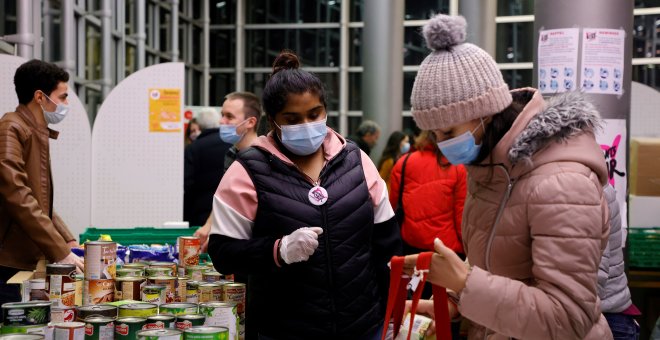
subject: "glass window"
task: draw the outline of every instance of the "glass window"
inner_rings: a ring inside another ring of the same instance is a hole
[[[210,75],[209,88],[209,102],[211,106],[221,106],[224,101],[224,97],[228,94],[235,91],[235,73],[216,73]]]
[[[167,51],[167,52],[171,51],[170,35],[171,20],[171,16],[170,12],[162,10],[158,10],[160,16],[159,21],[160,25],[159,30],[159,41],[160,51]]]
[[[326,89],[326,99],[327,111],[337,111],[339,106],[338,104],[339,90],[339,77],[338,73],[315,73],[320,78]],[[246,91],[252,92],[256,95],[261,98],[263,91],[263,89],[269,76],[269,73],[247,73],[245,76],[245,87]]]
[[[498,0],[498,4],[497,15],[500,16],[529,15],[534,14],[534,0]]]
[[[415,145],[414,137],[418,136],[421,131],[417,126],[415,122],[414,121],[413,117],[408,116],[406,117],[402,117],[402,130],[405,134],[409,135],[411,145]]]
[[[126,21],[125,26],[125,35],[130,36],[137,33],[136,28],[136,4],[134,0],[126,0],[125,11],[125,17]]]
[[[424,59],[431,51],[426,47],[426,43],[421,31],[421,27],[406,27],[404,31],[404,65],[420,65]]]
[[[201,82],[202,76],[201,72],[193,70],[192,73],[192,84],[190,84],[192,87],[192,98],[187,100],[187,101],[193,105],[200,105],[201,103]]]
[[[349,136],[345,136],[347,137],[351,136],[355,136],[357,130],[359,126],[362,122],[363,118],[362,116],[357,117],[355,116],[351,116],[349,117],[348,118],[348,130]]]
[[[193,29],[193,42],[192,46],[193,48],[191,52],[192,54],[192,63],[198,65],[202,63],[201,59],[203,50],[202,45],[202,29],[192,25]],[[230,51],[225,51],[226,53]]]
[[[634,18],[633,33],[633,58],[647,58],[660,56],[660,15],[647,15],[645,16],[637,16]]]
[[[210,1],[210,17],[212,25],[219,25],[236,24],[236,0],[207,0]]]
[[[101,37],[101,31],[96,27],[92,25],[86,24],[86,55],[85,59],[86,63],[85,68],[85,78],[89,80],[101,79],[100,70]]]
[[[513,89],[525,87],[535,87],[533,83],[533,69],[524,69],[522,70],[503,70],[502,72],[504,80],[509,86],[510,89]]]
[[[362,111],[362,72],[350,72],[349,75],[349,80],[348,103],[349,104],[348,109],[351,111]]]
[[[16,7],[17,1],[6,0],[0,2],[0,6],[4,13],[0,17],[0,36],[13,34],[17,34],[17,26],[16,17],[17,9]]]
[[[295,51],[302,60],[303,66],[332,67],[337,67],[339,64],[339,29],[275,29],[271,30],[246,30],[246,67],[270,67],[274,60],[281,50],[288,49]]]
[[[97,114],[99,108],[102,102],[102,97],[100,92],[88,87],[84,88],[85,93],[85,97],[86,105],[91,124],[93,125],[94,120]]]
[[[353,22],[359,22],[363,21],[363,6],[364,0],[344,0],[347,1],[351,1],[350,10],[350,21]]]
[[[660,0],[635,0],[635,8],[643,8],[660,7]]]
[[[246,22],[258,24],[261,23],[305,23],[328,22],[339,22],[340,18],[340,12],[341,0],[320,0],[316,1],[302,0],[247,0],[246,11]]]
[[[634,65],[633,67],[632,80],[645,84],[658,90],[660,90],[660,65],[652,65]]]
[[[349,40],[350,38],[349,47],[349,66],[362,66],[362,61],[361,59],[362,55],[362,51],[361,47],[362,43],[362,28],[349,28]]]
[[[416,72],[404,72],[403,85],[403,110],[406,111],[411,110],[411,101],[410,99],[414,82],[416,76]]]
[[[235,30],[210,30],[210,54],[209,56],[211,68],[230,67],[235,67],[235,59],[236,43],[235,39],[236,35]]]
[[[127,44],[125,47],[126,54],[125,59],[125,77],[136,71],[136,48],[133,46]]]
[[[437,13],[449,13],[449,0],[405,0],[405,20],[424,20],[429,19],[433,15]]]
[[[511,23],[497,24],[497,32],[496,61],[500,63],[527,62],[532,62],[533,58],[534,22],[525,22],[523,23]]]

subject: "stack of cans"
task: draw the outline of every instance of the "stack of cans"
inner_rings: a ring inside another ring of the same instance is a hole
[[[111,302],[115,301],[116,258],[117,243],[108,241],[94,241],[85,243],[85,257],[84,284],[83,297],[82,301],[83,305],[93,305]]]

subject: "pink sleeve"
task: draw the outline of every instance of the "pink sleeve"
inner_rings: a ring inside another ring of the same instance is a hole
[[[394,216],[394,212],[389,201],[387,187],[385,182],[381,177],[376,167],[367,154],[361,151],[361,159],[364,173],[370,195],[374,208],[374,223],[381,223],[388,220]]]
[[[252,221],[256,218],[257,204],[257,195],[255,187],[249,175],[243,166],[238,162],[234,162],[228,169],[224,175],[217,189],[215,196],[244,217]]]

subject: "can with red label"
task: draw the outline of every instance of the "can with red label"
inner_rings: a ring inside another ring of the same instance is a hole
[[[53,339],[62,340],[85,340],[85,323],[81,322],[65,322],[63,323],[52,323],[53,329]]]
[[[131,317],[127,317],[123,318],[119,318],[115,323],[115,339],[137,339],[137,332],[142,330],[147,321],[145,318]]]
[[[199,314],[190,314],[188,315],[183,315],[177,316],[175,327],[176,329],[183,330],[194,327],[204,326],[206,320],[206,316]]]
[[[85,340],[113,340],[115,331],[114,322],[114,318],[104,317],[90,317],[85,320]]]
[[[199,264],[199,256],[201,247],[201,243],[199,237],[189,236],[183,236],[178,238],[179,258],[179,266],[184,267],[195,266]]]
[[[106,280],[87,280],[84,282],[83,305],[93,305],[106,303],[114,301],[115,291],[115,282],[111,279]]]
[[[223,284],[216,282],[214,283],[203,283],[198,286],[198,299],[199,303],[212,302],[218,302],[223,301]]]
[[[223,297],[222,301],[227,302],[233,302],[237,304],[237,310],[238,314],[241,319],[245,317],[244,313],[245,313],[246,287],[246,285],[242,283],[235,283],[227,283],[223,285]]]
[[[53,306],[75,306],[75,281],[74,277],[76,273],[76,266],[72,264],[48,264],[46,267],[46,291],[49,296],[49,300],[53,302]]]
[[[163,329],[171,329],[175,328],[175,324],[176,318],[174,315],[161,314],[157,315],[148,317],[146,323],[143,327],[144,330]]]
[[[216,271],[207,271],[203,273],[203,281],[208,282],[218,282],[222,280],[222,274]]]
[[[117,245],[115,242],[101,241],[85,242],[85,264],[84,269],[85,279],[90,280],[103,280],[114,279],[116,276],[116,257]]]
[[[51,321],[55,323],[63,323],[72,322],[76,321],[76,307],[63,306],[65,307],[51,307]]]

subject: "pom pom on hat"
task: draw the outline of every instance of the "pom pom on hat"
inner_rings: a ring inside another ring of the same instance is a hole
[[[427,24],[423,26],[423,32],[426,42],[428,48],[435,51],[447,49],[465,42],[466,34],[466,29],[467,23],[464,17],[460,16],[451,16],[443,14],[438,14],[430,19]]]

